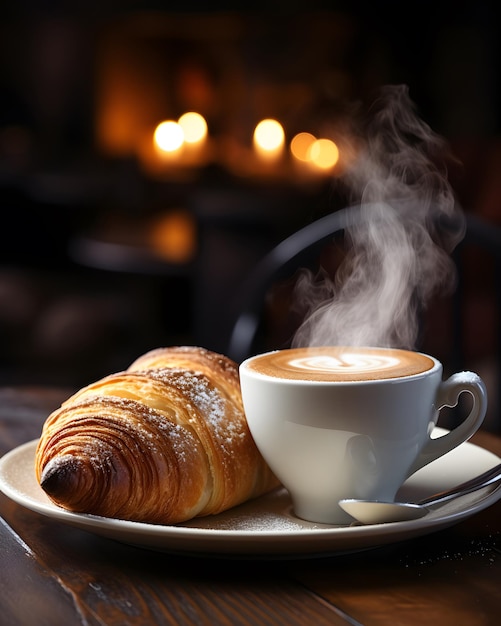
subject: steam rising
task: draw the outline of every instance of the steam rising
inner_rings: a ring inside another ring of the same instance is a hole
[[[418,330],[417,320],[419,311],[425,308],[431,295],[441,288],[448,289],[454,285],[454,267],[449,253],[464,236],[464,219],[456,204],[444,171],[439,170],[433,159],[444,147],[444,142],[417,115],[405,86],[386,87],[371,113],[370,120],[355,148],[358,157],[343,181],[347,186],[360,217],[345,232],[350,248],[333,282],[326,276],[321,283],[308,271],[303,272],[296,286],[297,295],[309,313],[293,339],[293,347],[311,345],[355,345],[414,348]]]

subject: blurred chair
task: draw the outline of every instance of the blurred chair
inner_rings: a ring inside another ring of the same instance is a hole
[[[491,382],[489,391],[491,410],[496,415],[493,429],[501,430],[501,421],[498,417],[501,380],[500,356],[501,352],[501,229],[473,214],[466,212],[466,235],[453,254],[457,269],[457,287],[451,297],[423,312],[422,329],[417,348],[432,353],[444,363],[445,374],[464,369],[474,369]],[[303,268],[318,268],[321,255],[327,246],[342,247],[344,229],[365,217],[359,206],[350,206],[326,216],[304,227],[285,239],[265,255],[243,283],[233,303],[233,321],[226,354],[238,362],[255,353],[267,350],[289,347],[294,333],[294,319],[278,336],[270,327],[270,315],[267,311],[273,291],[280,284],[293,284],[295,272]],[[277,315],[286,317],[291,315],[286,305]],[[480,365],[488,367],[485,375]],[[282,318],[277,324],[287,325]],[[490,354],[481,354],[481,348]],[[482,363],[475,367],[482,356]]]

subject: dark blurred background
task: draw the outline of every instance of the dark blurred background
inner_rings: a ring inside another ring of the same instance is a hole
[[[20,0],[2,9],[0,40],[0,384],[34,382],[80,386],[104,374],[124,368],[140,353],[163,344],[193,343],[224,352],[231,323],[229,312],[235,291],[265,252],[294,230],[340,207],[333,189],[336,168],[326,174],[301,173],[297,163],[259,164],[252,150],[252,131],[258,121],[269,116],[281,121],[288,139],[300,131],[321,134],[351,102],[371,100],[381,85],[406,84],[422,118],[449,142],[457,160],[448,175],[462,207],[496,225],[501,223],[500,76],[499,25],[492,3],[420,3],[411,7],[404,3],[346,2],[256,2],[236,10],[228,3],[164,2],[52,2]],[[208,122],[209,144],[187,164],[167,162],[152,151],[152,131],[162,119],[176,119],[185,111],[199,111]],[[495,316],[488,294],[479,292],[466,313],[473,319],[469,351],[474,367],[493,348]]]

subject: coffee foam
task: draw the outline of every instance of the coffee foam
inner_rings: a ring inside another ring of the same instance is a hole
[[[396,349],[374,348],[344,347],[328,347],[298,348],[278,351],[258,356],[247,363],[250,369],[266,376],[284,379],[322,381],[354,381],[390,379],[410,376],[430,370],[435,364],[431,358],[421,353]]]

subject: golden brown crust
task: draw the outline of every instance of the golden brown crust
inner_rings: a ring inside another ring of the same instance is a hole
[[[225,357],[202,349],[178,347],[155,350],[136,360],[127,371],[108,376],[83,388],[67,400],[46,419],[36,453],[36,475],[42,487],[53,501],[69,510],[131,520],[167,524],[184,521],[193,517],[218,513],[268,491],[279,484],[258,451],[250,434],[241,404],[237,366]]]
[[[238,365],[232,360],[226,356],[200,347],[192,346],[172,346],[153,349],[137,358],[128,368],[128,372],[151,369],[172,368],[185,369],[206,374],[210,378],[216,377],[219,385],[224,386],[225,390],[232,396],[234,402],[239,403],[243,411],[240,388]]]

